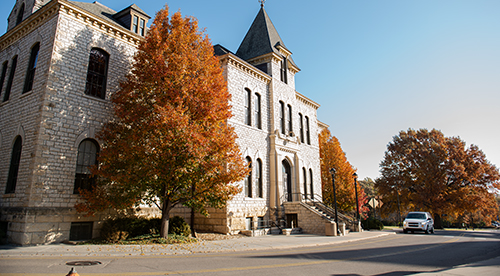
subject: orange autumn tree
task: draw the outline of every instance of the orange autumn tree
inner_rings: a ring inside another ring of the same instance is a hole
[[[198,27],[197,20],[191,17],[183,17],[179,11],[170,17],[167,6],[158,12],[146,37],[141,43],[135,56],[132,69],[118,92],[112,96],[115,118],[98,134],[103,144],[99,157],[99,166],[93,169],[93,173],[98,176],[98,184],[89,192],[82,191],[83,201],[76,206],[79,211],[91,213],[108,208],[122,209],[143,204],[159,207],[162,215],[161,236],[167,238],[169,214],[174,206],[181,204],[207,215],[206,206],[221,208],[240,190],[234,183],[244,178],[248,170],[237,145],[234,129],[226,123],[232,116],[229,103],[230,97],[218,58],[214,56],[211,42]]]
[[[333,207],[334,203],[333,188],[330,170],[332,167],[336,171],[335,176],[336,196],[338,209],[355,215],[356,209],[356,199],[354,181],[353,175],[356,171],[348,161],[340,145],[340,143],[336,137],[331,135],[330,131],[328,129],[324,129],[319,136],[320,157],[322,185],[323,201],[328,205]],[[365,205],[367,202],[367,197],[358,182],[358,200],[360,215],[363,218],[368,211],[368,209]]]
[[[445,137],[442,132],[434,129],[430,131],[426,129],[415,130],[411,129],[407,131],[401,131],[398,136],[393,137],[393,141],[388,145],[384,160],[380,163],[381,177],[376,180],[376,186],[385,203],[384,207],[387,212],[396,212],[399,204],[402,212],[417,210],[428,211],[433,214],[436,228],[442,228],[441,219],[442,215],[446,215],[451,219],[479,213],[489,221],[498,215],[498,210],[493,191],[500,188],[500,175],[498,169],[487,160],[485,155],[477,146],[473,145],[466,147],[466,143],[457,137]]]

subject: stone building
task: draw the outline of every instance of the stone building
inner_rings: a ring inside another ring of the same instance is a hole
[[[113,114],[109,98],[118,88],[118,83],[129,72],[132,58],[147,31],[148,15],[134,4],[117,12],[97,2],[91,3],[61,0],[17,0],[8,19],[8,30],[0,39],[0,216],[1,230],[7,233],[8,241],[19,244],[39,244],[97,237],[102,221],[110,214],[103,214],[93,217],[82,217],[73,207],[79,197],[77,189],[90,187],[92,183],[87,166],[95,164],[100,142],[96,134]],[[300,227],[306,232],[324,234],[324,227],[311,227],[323,223],[326,217],[306,202],[321,201],[321,186],[318,135],[321,127],[326,127],[318,121],[316,114],[319,105],[295,90],[295,75],[299,70],[262,6],[238,50],[234,53],[219,45],[213,47],[220,58],[232,97],[233,117],[230,122],[235,128],[242,153],[252,167],[252,172],[242,184],[243,192],[230,201],[224,210],[211,210],[211,217],[196,216],[197,229],[229,233],[271,226]],[[173,213],[189,217],[188,211],[181,207]]]

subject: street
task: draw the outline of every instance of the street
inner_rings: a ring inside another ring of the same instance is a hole
[[[8,257],[0,259],[0,275],[16,276],[21,275],[66,275],[71,268],[66,263],[72,261],[97,261],[102,264],[75,267],[80,276],[95,275],[105,276],[118,275],[262,275],[385,275],[389,276],[406,275],[422,272],[439,271],[460,265],[478,262],[500,256],[500,233],[496,231],[436,231],[434,235],[416,234],[408,234],[398,233],[379,237],[329,245],[284,249],[277,249],[212,253],[201,253],[182,255],[103,256],[90,258],[65,256],[58,257],[30,256]],[[247,238],[249,242],[253,238]]]

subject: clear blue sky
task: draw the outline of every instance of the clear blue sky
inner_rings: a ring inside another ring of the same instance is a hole
[[[267,0],[265,7],[287,48],[292,51],[294,60],[301,70],[296,76],[296,90],[322,105],[317,113],[319,119],[330,126],[330,130],[340,141],[349,161],[357,168],[360,178],[379,176],[379,163],[383,159],[387,144],[402,130],[423,128],[440,130],[447,136],[458,136],[467,143],[479,146],[494,165],[500,166],[500,1],[496,0],[376,0],[313,0],[309,1],[287,0]],[[197,17],[200,26],[205,28],[213,43],[222,45],[235,52],[260,8],[257,0],[174,0],[166,2],[172,11],[181,10],[182,14]],[[152,16],[164,5],[165,1],[100,0],[101,3],[117,11],[134,3]],[[6,31],[6,19],[14,4],[15,0],[5,0],[0,2],[1,32]]]

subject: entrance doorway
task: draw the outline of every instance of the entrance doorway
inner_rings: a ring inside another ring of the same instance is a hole
[[[283,186],[285,191],[286,197],[285,197],[288,202],[292,202],[292,184],[291,167],[287,160],[282,160],[282,164]]]

